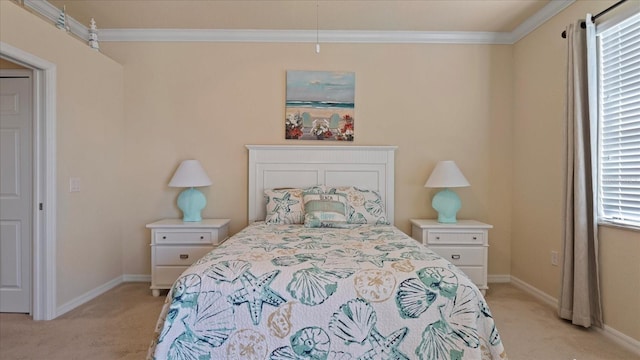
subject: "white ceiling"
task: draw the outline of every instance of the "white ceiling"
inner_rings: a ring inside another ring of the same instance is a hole
[[[316,30],[316,26],[321,30],[390,31],[493,32],[511,32],[526,20],[532,17],[548,4],[549,0],[102,0],[101,0],[48,0],[51,4],[59,8],[66,6],[66,13],[87,27],[91,18],[95,18],[99,28],[106,29],[237,29],[278,30]]]

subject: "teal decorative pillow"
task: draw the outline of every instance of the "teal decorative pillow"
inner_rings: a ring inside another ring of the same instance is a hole
[[[313,188],[309,191],[305,191],[303,196],[304,204],[304,225],[307,227],[342,227],[347,224],[347,210],[348,208],[346,196],[339,194],[335,194],[323,193],[316,190],[319,188]]]
[[[292,188],[290,189],[268,189],[264,191],[264,195],[266,204],[266,213],[265,222],[272,224],[304,224],[303,189]]]
[[[380,196],[376,191],[358,188],[351,186],[335,187],[330,189],[326,189],[326,192],[344,195],[347,199],[348,206],[347,219],[348,223],[353,224],[380,224],[387,225],[389,224],[383,202]]]

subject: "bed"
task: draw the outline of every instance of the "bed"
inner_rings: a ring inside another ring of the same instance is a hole
[[[167,295],[148,354],[148,359],[330,359],[506,359],[506,353],[487,304],[477,287],[457,268],[394,227],[394,146],[271,146],[249,145],[248,226],[194,264],[181,275]],[[296,212],[300,202],[304,204],[302,214]]]

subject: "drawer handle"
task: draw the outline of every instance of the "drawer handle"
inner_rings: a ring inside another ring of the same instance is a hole
[[[204,236],[200,236],[200,239],[203,240],[204,238]]]
[[[166,239],[166,236],[163,236],[162,239]]]
[[[436,236],[436,239],[439,240],[441,238],[438,236]]]
[[[477,240],[477,237],[475,236],[473,236],[473,240]]]
[[[456,254],[452,255],[451,254],[451,258],[455,260],[459,260],[461,257],[460,255]]]
[[[189,257],[189,255],[187,254],[180,254],[180,259],[188,259]]]

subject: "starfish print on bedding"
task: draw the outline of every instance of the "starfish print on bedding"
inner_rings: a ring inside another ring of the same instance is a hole
[[[404,327],[392,333],[386,337],[382,335],[374,328],[369,335],[368,340],[372,347],[372,349],[368,351],[359,359],[376,359],[405,360],[409,359],[408,357],[398,350],[398,347],[408,332],[408,328]]]
[[[240,279],[242,287],[229,296],[229,301],[236,305],[246,302],[254,325],[258,325],[261,319],[262,309],[264,303],[277,307],[286,302],[284,298],[270,288],[269,285],[275,278],[279,274],[280,270],[275,270],[257,277],[249,271],[244,272]]]
[[[278,198],[274,197],[273,199],[277,204],[275,208],[275,211],[281,210],[285,213],[289,213],[291,210],[290,211],[290,206],[298,203],[300,201],[292,200],[290,198],[290,194],[286,193],[282,198]]]

